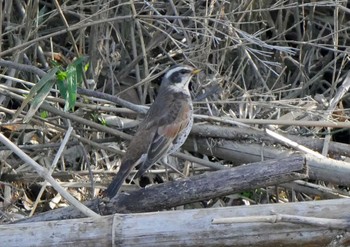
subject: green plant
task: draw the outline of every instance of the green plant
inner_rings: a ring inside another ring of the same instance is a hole
[[[86,71],[88,67],[88,64],[83,67],[84,57],[80,57],[72,63],[67,66],[66,70],[59,70],[57,74],[57,85],[61,95],[65,100],[64,112],[65,111],[73,110],[76,102],[77,91],[77,87],[80,86],[83,80],[83,76],[84,70]]]
[[[17,118],[24,108],[31,102],[30,107],[23,121],[28,122],[33,116],[37,111],[42,104],[56,82],[59,90],[62,97],[65,101],[64,111],[74,110],[77,94],[77,87],[80,86],[83,80],[83,76],[84,70],[86,70],[88,65],[83,66],[84,61],[84,57],[80,57],[67,66],[65,70],[59,65],[57,63],[53,63],[54,67],[44,76],[39,80],[37,84],[33,86],[28,95],[26,96],[21,105],[17,110],[13,117],[13,119]]]

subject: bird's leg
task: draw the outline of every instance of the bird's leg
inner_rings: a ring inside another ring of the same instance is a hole
[[[166,167],[164,168],[169,168],[176,172],[177,173],[184,178],[187,177],[184,174],[173,165],[172,165],[167,161],[169,160],[168,157],[169,156],[165,156],[161,159],[161,163]]]

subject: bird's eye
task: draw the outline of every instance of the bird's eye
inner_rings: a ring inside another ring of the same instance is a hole
[[[183,75],[188,73],[188,70],[184,69],[182,69],[181,71],[180,69],[180,74],[182,74]]]

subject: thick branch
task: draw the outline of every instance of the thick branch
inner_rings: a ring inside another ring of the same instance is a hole
[[[307,171],[304,158],[300,156],[297,156],[279,160],[260,162],[249,164],[242,166],[208,173],[179,180],[173,182],[169,182],[130,192],[128,194],[122,193],[112,200],[99,204],[97,200],[91,201],[84,203],[94,211],[98,211],[103,215],[115,213],[145,212],[156,211],[194,202],[232,194],[248,190],[287,182],[299,179],[307,178]],[[41,214],[25,220],[25,222],[37,221],[54,220],[65,218],[74,218],[83,217],[78,211],[71,207],[61,209]]]

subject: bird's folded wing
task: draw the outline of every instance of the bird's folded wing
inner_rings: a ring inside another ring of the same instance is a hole
[[[148,150],[146,159],[140,167],[138,171],[133,178],[138,178],[156,162],[163,156],[166,155],[167,151],[171,148],[174,140],[178,135],[188,124],[190,120],[185,113],[188,109],[187,103],[183,102],[176,102],[178,107],[177,106],[177,111],[171,111],[172,116],[163,116],[166,118],[171,118],[175,120],[175,121],[170,122],[164,119],[160,119],[156,132],[150,145]],[[176,116],[172,115],[175,114]]]

